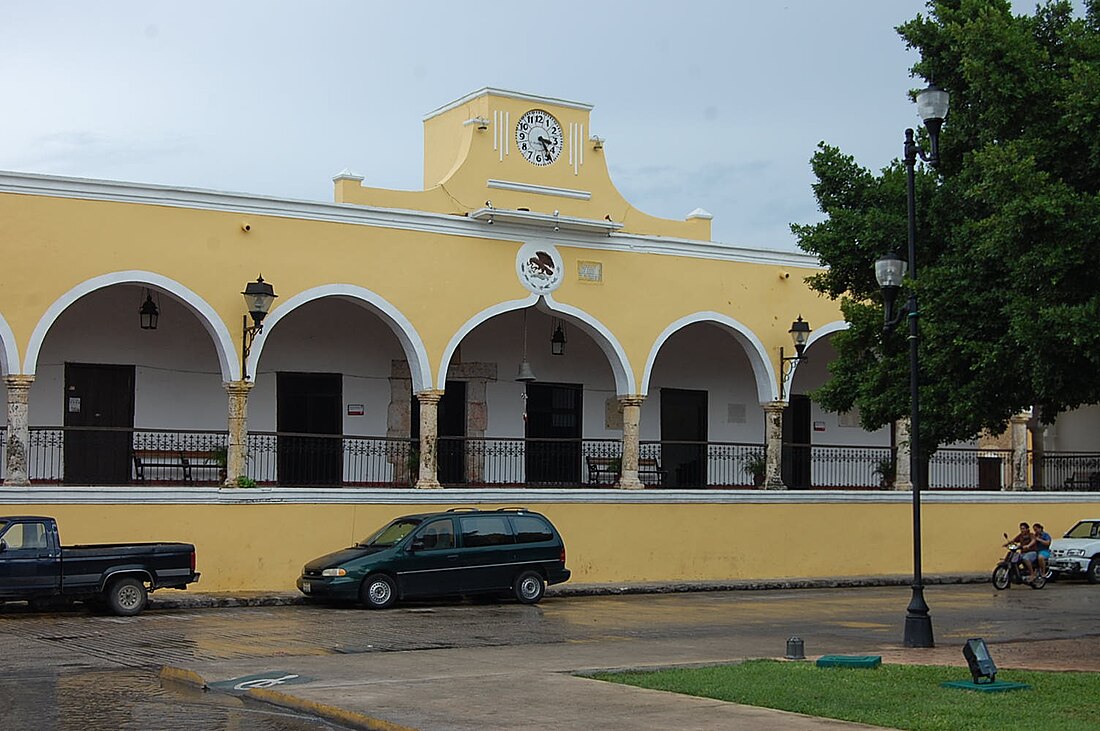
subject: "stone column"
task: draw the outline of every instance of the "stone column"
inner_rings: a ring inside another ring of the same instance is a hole
[[[1010,425],[1012,456],[1012,471],[1011,484],[1006,489],[1017,491],[1026,491],[1030,489],[1028,482],[1028,426],[1031,415],[1029,411],[1025,411],[1010,417]]]
[[[238,486],[238,478],[246,476],[247,452],[247,401],[249,393],[254,384],[249,380],[223,383],[228,395],[228,440],[226,458],[226,471],[225,486],[232,487]]]
[[[636,395],[618,398],[622,408],[623,419],[622,455],[620,465],[620,477],[616,487],[623,489],[644,489],[645,485],[639,479],[638,472],[640,451],[639,440],[640,410],[645,396]]]
[[[29,475],[29,426],[28,413],[29,391],[34,380],[34,376],[10,375],[5,377],[7,404],[7,417],[5,453],[6,474],[5,485],[26,486],[30,484]]]
[[[415,488],[424,489],[437,489],[441,487],[437,477],[437,428],[438,405],[444,392],[440,390],[427,390],[416,393],[420,406],[420,452],[419,473]]]
[[[786,490],[787,486],[782,482],[782,413],[788,402],[782,401],[774,401],[763,405],[766,421],[765,444],[766,467],[764,489]]]
[[[896,445],[894,490],[912,491],[913,486],[911,471],[911,448],[910,420],[908,416],[895,421],[895,439]]]

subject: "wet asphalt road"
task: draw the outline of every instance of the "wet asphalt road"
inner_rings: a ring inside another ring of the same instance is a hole
[[[302,606],[151,611],[134,618],[99,617],[81,609],[35,614],[19,603],[0,606],[0,709],[5,709],[4,727],[92,731],[122,729],[233,729],[243,731],[334,729],[332,725],[218,692],[202,692],[157,678],[162,665],[186,668],[203,662],[245,660],[258,672],[295,672],[294,657],[517,645],[617,642],[630,639],[736,637],[748,656],[782,656],[787,636],[803,637],[808,654],[867,651],[900,644],[909,588],[870,588],[577,597],[549,597],[535,608],[511,603],[440,602],[412,604],[381,613],[346,607]],[[992,642],[1073,638],[1100,634],[1100,586],[1060,582],[1040,591],[1017,587],[997,593],[989,585],[935,586],[926,589],[938,645],[960,645],[968,637],[981,636]]]

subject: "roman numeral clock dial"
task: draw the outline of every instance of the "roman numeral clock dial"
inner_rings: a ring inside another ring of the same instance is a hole
[[[517,148],[526,160],[535,165],[543,166],[551,164],[558,159],[563,148],[564,135],[560,123],[549,113],[543,110],[535,109],[522,114],[516,126],[516,140]]]

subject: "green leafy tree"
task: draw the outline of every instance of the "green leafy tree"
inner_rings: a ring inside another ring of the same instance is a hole
[[[928,11],[896,29],[907,44],[921,54],[913,75],[933,81],[951,94],[950,109],[940,139],[941,164],[935,171],[917,163],[917,294],[920,312],[921,440],[926,449],[976,436],[983,429],[1000,432],[1014,413],[1035,405],[1046,423],[1065,410],[1100,401],[1100,0],[1088,0],[1080,17],[1068,1],[1045,2],[1030,15],[1013,15],[1008,0],[931,0]],[[858,406],[864,426],[872,430],[909,414],[909,383],[905,324],[883,338],[881,297],[872,262],[890,249],[906,255],[905,167],[897,161],[876,175],[836,148],[822,143],[812,159],[816,198],[827,219],[818,225],[791,225],[802,249],[819,257],[829,270],[811,279],[812,287],[840,302],[850,329],[833,337],[838,356],[830,367],[832,379],[813,396],[829,410],[842,411]]]

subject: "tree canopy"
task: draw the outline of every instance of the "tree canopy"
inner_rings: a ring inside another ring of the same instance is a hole
[[[1068,0],[1045,1],[1031,15],[1013,15],[1009,0],[930,0],[924,13],[896,29],[905,42],[921,54],[911,72],[950,92],[950,107],[940,138],[941,164],[934,170],[918,162],[916,181],[917,225],[915,284],[920,314],[921,440],[925,448],[973,438],[984,429],[1001,432],[1012,415],[1035,405],[1045,423],[1070,408],[1100,402],[1100,0],[1087,0],[1080,16]],[[791,225],[802,249],[817,256],[828,269],[810,280],[813,288],[840,301],[850,329],[833,336],[838,356],[830,367],[832,378],[812,395],[828,410],[846,411],[858,406],[864,427],[874,429],[909,414],[909,377],[904,325],[884,340],[881,295],[873,273],[873,261],[891,249],[906,257],[905,166],[898,160],[876,175],[835,147],[822,143],[812,158],[815,197],[827,218],[819,224]]]

